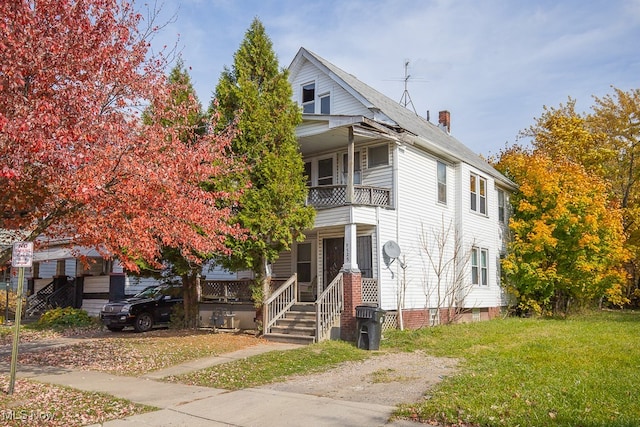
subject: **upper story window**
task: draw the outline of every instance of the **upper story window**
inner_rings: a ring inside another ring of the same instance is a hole
[[[304,167],[304,172],[307,186],[310,187],[312,186],[312,166],[311,162],[305,162]]]
[[[443,204],[447,203],[447,165],[439,161],[437,163],[437,190],[438,202]]]
[[[317,184],[318,186],[329,185],[333,185],[333,158],[326,158],[318,160],[318,177]]]
[[[387,166],[389,163],[389,154],[388,143],[383,145],[374,146],[368,148],[367,152],[368,158],[367,162],[368,168],[372,168],[378,166]]]
[[[505,221],[505,214],[506,210],[505,199],[505,194],[503,190],[499,190],[497,191],[498,205],[498,217],[499,221],[504,223]]]
[[[361,184],[361,171],[360,154],[359,150],[354,153],[354,184],[359,185]],[[344,153],[342,157],[342,172],[343,184],[347,184],[348,164],[348,153]]]
[[[330,95],[331,94],[327,93],[320,96],[320,113],[323,114],[330,114]]]
[[[487,183],[486,179],[475,174],[471,173],[470,176],[470,204],[471,210],[475,211],[482,214],[486,215],[487,211],[487,200],[486,195]]]
[[[473,247],[471,254],[471,264],[472,272],[471,276],[473,285],[477,285],[488,286],[488,250],[476,247]]]
[[[302,101],[303,113],[311,114],[315,114],[315,83],[314,82],[302,85]]]

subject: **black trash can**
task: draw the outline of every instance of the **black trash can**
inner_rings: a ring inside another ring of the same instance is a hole
[[[378,307],[362,305],[356,307],[357,333],[357,347],[361,349],[372,350],[378,350],[380,345],[382,327],[385,311]]]

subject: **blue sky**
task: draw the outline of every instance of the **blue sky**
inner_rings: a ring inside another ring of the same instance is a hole
[[[222,69],[233,64],[233,57],[254,17],[258,17],[265,26],[281,66],[287,67],[300,47],[305,47],[393,99],[400,101],[404,91],[404,62],[409,61],[409,94],[417,113],[425,116],[430,110],[431,121],[437,121],[438,110],[451,111],[452,135],[481,155],[495,154],[506,145],[515,143],[519,131],[529,127],[542,112],[544,105],[556,107],[571,97],[576,99],[578,111],[588,111],[593,104],[593,95],[601,97],[612,93],[611,86],[626,90],[640,88],[640,0],[557,0],[553,1],[481,0],[182,0],[164,2],[160,22],[175,13],[175,21],[166,26],[153,42],[154,49],[176,43],[187,66],[202,104],[208,106]]]

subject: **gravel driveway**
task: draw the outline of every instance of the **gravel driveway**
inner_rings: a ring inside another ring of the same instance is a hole
[[[388,405],[416,402],[422,399],[431,387],[455,371],[457,363],[455,359],[431,357],[419,351],[411,353],[382,353],[363,361],[342,363],[336,368],[323,373],[293,377],[285,382],[266,385],[260,388],[307,394],[351,401],[366,402]]]

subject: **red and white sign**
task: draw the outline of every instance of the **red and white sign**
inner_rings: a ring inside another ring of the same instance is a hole
[[[32,267],[33,257],[33,242],[16,242],[13,244],[12,263],[12,267],[16,268],[19,267]]]

